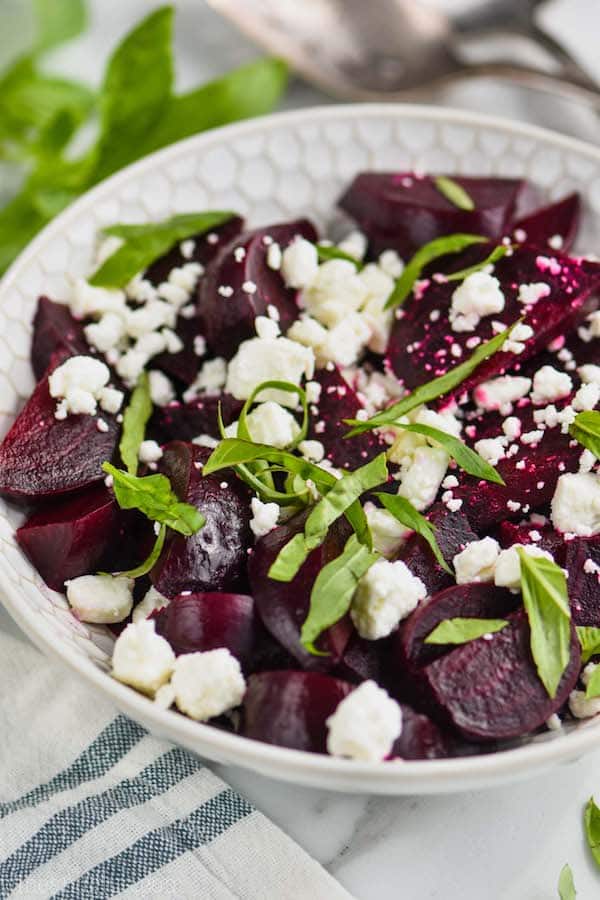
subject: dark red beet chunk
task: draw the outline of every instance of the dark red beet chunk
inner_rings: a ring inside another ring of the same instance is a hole
[[[99,413],[108,426],[108,431],[102,432],[97,429],[97,416],[85,415],[70,415],[64,420],[57,420],[54,415],[57,401],[50,396],[47,374],[37,386],[0,446],[0,493],[18,499],[47,497],[84,488],[101,480],[104,476],[101,466],[104,461],[111,459],[115,450],[120,429],[114,417],[103,412]],[[66,358],[63,354],[55,361],[58,365]]]
[[[280,671],[276,672],[264,672],[250,676],[243,704],[242,732],[244,736],[279,746],[319,753],[326,753],[327,735],[326,721],[335,711],[338,705],[353,690],[353,685],[329,676],[313,672]]]
[[[41,296],[38,300],[37,310],[33,322],[33,332],[31,350],[31,362],[35,376],[38,381],[43,377],[50,364],[52,356],[55,352],[60,350],[65,351],[68,356],[81,354],[86,355],[90,353],[90,349],[85,339],[82,323],[75,319],[66,305],[51,300],[47,297]]]
[[[581,196],[576,192],[555,203],[534,211],[514,224],[513,238],[518,239],[520,230],[526,235],[523,240],[530,244],[550,248],[550,240],[557,235],[562,238],[562,245],[556,249],[568,252],[576,239],[581,217]]]
[[[381,640],[372,641],[361,638],[355,631],[350,638],[346,647],[340,664],[335,671],[335,675],[356,684],[370,679],[379,682],[382,668],[382,658],[389,642]]]
[[[510,616],[510,624],[487,640],[482,638],[460,646],[420,670],[424,685],[430,692],[433,711],[466,738],[481,741],[508,739],[531,733],[544,724],[548,718],[562,707],[577,682],[581,663],[580,644],[572,627],[571,658],[554,699],[550,698],[538,676],[529,648],[530,632],[525,612],[521,610]]]
[[[245,570],[247,550],[251,542],[249,496],[246,488],[231,471],[203,477],[199,468],[208,458],[210,450],[176,440],[165,447],[160,469],[170,478],[173,488],[181,500],[196,506],[206,518],[206,524],[192,537],[175,535],[151,573],[152,583],[164,595],[171,598],[185,591],[196,593],[211,591],[234,591],[242,582]]]
[[[451,566],[453,558],[470,542],[478,539],[477,535],[472,529],[466,516],[461,511],[451,512],[442,502],[433,506],[426,517],[434,527],[439,547],[446,562]],[[414,532],[408,539],[398,554],[398,558],[406,564],[412,573],[423,581],[430,596],[455,580],[437,562],[427,542]]]
[[[505,257],[495,264],[494,275],[499,280],[505,299],[505,309],[500,313],[483,317],[475,333],[483,342],[494,336],[492,321],[500,321],[510,326],[525,314],[523,323],[533,328],[533,336],[526,341],[524,350],[519,354],[500,351],[481,364],[460,386],[459,393],[470,390],[478,384],[509,370],[516,372],[531,357],[542,351],[552,340],[575,326],[597,303],[591,296],[600,284],[600,267],[588,270],[574,260],[552,253],[553,266],[560,265],[560,273],[552,274],[543,260],[549,256],[540,255],[540,251],[529,246],[516,249],[511,257]],[[449,371],[469,357],[473,351],[466,345],[474,333],[452,331],[448,317],[452,295],[457,286],[455,282],[439,283],[432,280],[419,298],[413,295],[406,300],[403,318],[395,321],[387,352],[390,364],[397,376],[411,389]],[[521,283],[547,282],[551,292],[528,309],[517,300]],[[457,345],[461,352],[459,357],[450,352],[451,345]],[[482,259],[490,250],[487,246],[477,252]],[[442,313],[433,323],[430,316],[435,310]]]
[[[253,599],[249,595],[211,592],[177,596],[165,607],[153,615],[157,633],[168,641],[176,655],[209,650],[225,647],[237,658],[246,672],[251,668],[258,631]]]
[[[105,549],[113,538],[118,519],[118,507],[106,488],[102,485],[57,502],[35,513],[16,531],[17,541],[46,583],[52,589],[62,591],[65,581],[95,571]]]
[[[267,573],[280,550],[291,538],[303,528],[306,514],[302,513],[272,531],[258,541],[249,560],[248,571],[252,593],[260,616],[266,628],[290,654],[294,656],[306,670],[327,671],[340,662],[352,630],[347,616],[326,631],[317,642],[317,647],[330,655],[326,656],[311,655],[300,645],[300,629],[308,614],[311,590],[316,577],[324,566],[341,553],[348,534],[347,526],[340,520],[331,528],[323,545],[312,551],[293,580],[286,584],[269,578]]]
[[[394,248],[405,261],[420,247],[439,236],[462,232],[498,238],[508,233],[515,214],[525,203],[531,207],[532,189],[523,181],[518,179],[453,177],[469,194],[475,205],[474,211],[462,210],[448,200],[436,187],[432,176],[416,176],[412,173],[367,173],[358,174],[339,202],[339,206],[356,221],[369,238],[371,254],[378,255],[383,249]]]
[[[600,627],[600,536],[587,539],[580,538],[565,542],[565,554],[564,565],[569,574],[567,581],[572,617],[576,625]],[[587,566],[586,572],[586,561],[590,561]]]
[[[498,533],[498,540],[503,548],[507,548],[516,543],[525,544],[534,544],[541,549],[550,553],[554,556],[562,555],[565,544],[563,537],[550,526],[527,522],[523,523],[501,522]],[[537,539],[539,534],[542,539]]]
[[[180,440],[189,441],[200,435],[208,435],[216,439],[220,438],[218,423],[218,407],[220,402],[224,423],[229,424],[237,419],[244,403],[236,399],[232,395],[224,394],[206,395],[186,403],[173,402],[166,406],[155,410],[151,425],[153,432],[159,438],[161,443],[171,440]]]
[[[157,286],[168,279],[168,275],[173,268],[182,266],[190,262],[197,262],[204,266],[208,265],[220,251],[240,234],[244,225],[244,220],[238,216],[234,216],[222,225],[216,228],[211,232],[193,237],[195,246],[192,256],[188,259],[181,254],[179,243],[166,254],[154,262],[146,271],[145,276],[153,285]],[[210,233],[211,239],[207,240]]]
[[[187,319],[180,316],[177,321],[175,331],[183,344],[183,349],[176,353],[163,353],[155,357],[152,361],[152,367],[160,370],[170,377],[174,378],[188,386],[194,381],[198,372],[201,360],[194,350],[194,338],[201,333],[200,321],[197,316]]]
[[[402,713],[402,732],[395,742],[390,758],[401,758],[409,760],[418,760],[444,758],[450,755],[450,743],[435,723],[425,715],[416,712],[409,706],[401,703]]]
[[[366,432],[347,440],[342,439],[349,429],[343,420],[347,418],[355,418],[358,410],[362,409],[363,405],[353,388],[346,381],[338,368],[317,370],[314,378],[322,387],[317,413],[310,416],[309,438],[320,441],[324,445],[326,457],[335,467],[354,469],[363,465],[383,450],[386,446],[379,437],[372,432]]]
[[[268,305],[273,305],[279,311],[281,331],[285,332],[297,316],[296,291],[285,287],[281,274],[267,266],[268,245],[262,238],[269,237],[284,249],[298,234],[311,241],[316,241],[317,235],[312,223],[302,220],[267,227],[248,232],[222,250],[207,270],[199,286],[198,301],[198,311],[202,325],[202,331],[213,353],[230,359],[236,352],[241,342],[256,335],[254,323],[256,316],[266,314]],[[220,287],[231,288],[234,292],[225,298],[219,292]],[[243,285],[247,282],[257,286],[254,293],[243,290]],[[243,259],[238,261],[234,254],[235,250],[244,252]]]

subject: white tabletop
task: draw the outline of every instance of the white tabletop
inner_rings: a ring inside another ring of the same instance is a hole
[[[360,900],[542,900],[556,898],[559,871],[565,862],[571,863],[580,899],[600,898],[600,876],[583,844],[582,809],[592,792],[600,795],[600,752],[527,783],[484,792],[441,797],[393,799],[340,795],[289,786],[235,769],[221,769],[219,773],[320,861]],[[176,55],[180,87],[186,88],[257,55],[255,50],[209,10],[201,0],[177,0]],[[478,83],[457,88],[436,100],[535,121],[597,142],[600,131],[596,121],[585,109],[566,106],[551,98],[520,93],[502,86]],[[148,0],[91,0],[92,22],[88,35],[56,53],[53,61],[64,71],[97,83],[107,51],[120,35],[149,9]],[[597,42],[600,31],[600,3],[596,0],[562,0],[548,4],[543,22],[600,76],[600,59]],[[287,103],[288,107],[328,102],[320,93],[296,81],[292,87]],[[6,614],[1,613],[0,627],[9,627]],[[456,3],[464,0],[436,0]]]

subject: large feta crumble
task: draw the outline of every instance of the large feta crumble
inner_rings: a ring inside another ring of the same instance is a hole
[[[104,409],[107,402],[110,411],[120,408],[124,394],[106,386],[110,378],[110,371],[102,361],[89,356],[75,356],[68,359],[52,372],[48,382],[50,395],[58,401],[55,417],[63,420],[70,414],[79,414],[96,415],[98,404]]]
[[[250,527],[255,537],[260,538],[264,536],[274,529],[277,525],[280,511],[278,504],[274,503],[264,503],[260,499],[255,497],[251,501],[252,518],[250,520]]]
[[[428,508],[434,501],[447,470],[449,459],[448,455],[443,449],[426,446],[417,447],[408,466],[403,466],[398,494],[409,500],[417,510],[422,511]]]
[[[500,549],[498,542],[489,536],[480,540],[469,542],[462,551],[455,555],[453,559],[453,566],[455,571],[457,584],[463,584],[475,582],[491,582],[494,578],[494,572]]]
[[[426,588],[421,580],[412,574],[403,561],[391,562],[382,558],[374,563],[360,579],[352,601],[350,615],[360,636],[369,640],[376,640],[386,637],[396,628],[400,621],[407,617],[427,594]]]
[[[293,340],[283,337],[279,337],[272,339],[252,338],[241,343],[236,354],[229,363],[225,385],[225,391],[231,394],[237,399],[244,400],[249,398],[255,388],[261,383],[268,380],[286,381],[299,385],[303,377],[310,380],[314,372],[314,354],[311,348],[303,346]],[[298,398],[291,393],[275,389],[262,391],[259,400],[271,400],[286,406],[296,407]]]
[[[175,702],[180,711],[197,721],[205,721],[220,715],[240,704],[243,698],[246,686],[238,660],[225,647],[209,651],[190,653],[179,656],[175,662],[171,682],[173,689]]]
[[[168,682],[175,664],[175,655],[168,642],[155,632],[155,624],[152,618],[129,624],[119,636],[114,646],[112,660],[112,673],[115,678],[151,696],[155,694],[161,686]]]
[[[123,576],[101,575],[83,575],[65,582],[67,599],[75,615],[83,622],[98,624],[112,624],[120,622],[127,618],[133,606],[133,579]]]
[[[341,701],[333,714],[327,720],[328,736],[326,745],[330,755],[370,762],[381,761],[391,753],[395,740],[400,736],[402,729],[402,713],[400,705],[372,680],[367,680]]]
[[[467,276],[453,292],[449,317],[452,330],[456,332],[470,332],[476,329],[482,317],[500,312],[504,309],[505,301],[498,279],[484,271],[478,271]]]
[[[525,545],[517,543],[506,549],[502,550],[497,558],[494,575],[494,582],[496,586],[507,588],[512,591],[519,591],[521,586],[521,564],[518,550],[520,549],[528,555],[532,557],[543,557],[554,562],[552,555],[548,552],[543,550],[534,544],[529,544]]]
[[[592,473],[581,472],[564,474],[559,477],[552,501],[552,521],[554,526],[558,531],[565,532],[587,537],[597,534],[600,530],[600,477]]]

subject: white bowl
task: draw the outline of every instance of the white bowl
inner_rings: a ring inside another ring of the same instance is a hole
[[[28,361],[32,318],[39,294],[64,299],[69,289],[68,276],[89,273],[95,237],[100,227],[117,222],[159,220],[177,212],[219,208],[238,210],[255,226],[307,214],[321,226],[334,217],[334,204],[342,188],[361,169],[408,169],[528,177],[552,200],[572,190],[582,191],[587,207],[578,247],[589,252],[600,249],[600,149],[538,128],[463,112],[427,107],[392,105],[349,105],[305,110],[250,121],[191,138],[148,157],[99,185],[58,216],[23,252],[0,284],[0,435],[5,433],[34,384]],[[572,759],[600,745],[600,718],[576,725],[566,733],[551,733],[517,749],[476,757],[430,761],[365,764],[279,748],[229,734],[156,707],[151,701],[112,679],[107,672],[112,638],[104,629],[79,623],[70,613],[64,597],[47,589],[15,543],[14,532],[23,514],[0,499],[0,586],[5,606],[22,629],[43,651],[60,659],[94,689],[111,698],[116,707],[157,735],[182,745],[209,760],[246,767],[275,778],[342,791],[399,794],[450,792],[491,786],[526,777]]]

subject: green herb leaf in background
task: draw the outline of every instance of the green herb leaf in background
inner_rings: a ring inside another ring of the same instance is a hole
[[[554,698],[562,676],[570,661],[571,631],[571,621],[565,573],[557,564],[543,557],[533,557],[518,548],[521,571],[521,586],[524,606],[528,617],[531,634],[531,650],[538,674],[549,696]]]
[[[446,176],[438,176],[433,180],[438,191],[451,203],[458,208],[467,211],[472,211],[476,208],[472,199],[465,189],[456,181]]]
[[[593,671],[587,683],[585,695],[587,699],[592,699],[600,696],[600,665],[593,669]]]
[[[569,434],[584,447],[589,450],[600,460],[600,412],[596,411],[585,411],[577,414],[576,418],[569,427]]]
[[[582,664],[586,664],[593,655],[600,654],[600,628],[588,626],[576,626],[577,635],[581,645],[581,658]]]
[[[421,536],[428,544],[440,566],[449,574],[454,574],[443,556],[435,535],[435,529],[427,519],[404,497],[383,492],[375,494],[389,513],[393,515],[400,524],[411,529]]]
[[[138,455],[140,446],[144,438],[146,425],[152,413],[153,406],[150,394],[149,379],[147,373],[143,371],[131,395],[130,401],[123,415],[122,433],[119,448],[121,458],[129,474],[136,475],[138,467]]]
[[[446,275],[446,280],[450,282],[454,281],[463,280],[469,276],[484,269],[489,266],[493,266],[493,264],[502,258],[508,253],[510,246],[502,244],[495,247],[487,257],[480,262],[468,267]]]
[[[411,432],[420,434],[438,442],[459,467],[468,474],[480,479],[494,483],[504,485],[503,479],[494,467],[458,438],[434,427],[422,424],[407,424],[397,423],[396,427]]]
[[[348,611],[359,580],[380,556],[358,540],[355,534],[350,536],[341,555],[337,557],[321,569],[315,581],[311,592],[309,613],[302,626],[300,639],[303,646],[312,654],[323,655],[314,645],[321,633],[341,619]]]
[[[558,886],[558,892],[560,900],[576,900],[576,891],[573,877],[571,869],[569,865],[565,864],[560,872]]]
[[[385,305],[386,309],[394,308],[402,304],[409,295],[425,267],[432,262],[449,254],[457,253],[474,244],[487,242],[487,237],[458,233],[437,238],[420,248],[407,263]]]
[[[122,509],[137,509],[151,520],[165,525],[183,535],[190,536],[196,533],[205,523],[204,517],[194,506],[180,501],[172,489],[168,478],[161,474],[139,477],[118,469],[106,461],[101,468],[113,478],[113,488],[117,502]]]
[[[79,35],[84,29],[87,23],[86,5],[83,0],[41,0],[32,0],[38,27],[34,51],[38,53],[58,45]]]
[[[522,320],[518,320],[508,328],[477,347],[469,358],[442,375],[418,387],[409,394],[394,404],[365,421],[354,419],[344,419],[345,423],[354,427],[344,437],[349,438],[365,431],[387,425],[394,425],[398,419],[422,404],[426,404],[448,393],[458,387],[484,361],[502,349],[504,343],[514,328]]]
[[[490,634],[500,631],[509,624],[507,620],[497,619],[485,619],[465,617],[456,617],[439,623],[423,641],[427,644],[443,645],[448,644],[462,644],[479,638],[486,634]]]
[[[142,225],[115,225],[103,229],[104,233],[123,239],[125,243],[105,260],[89,280],[90,284],[100,287],[115,288],[125,287],[134,276],[172,248],[177,243],[193,235],[202,234],[219,226],[231,218],[234,214],[227,211],[211,211],[207,212],[180,214],[162,222]]]
[[[584,816],[584,825],[587,842],[596,863],[600,868],[600,809],[596,804],[592,796],[585,807]]]

